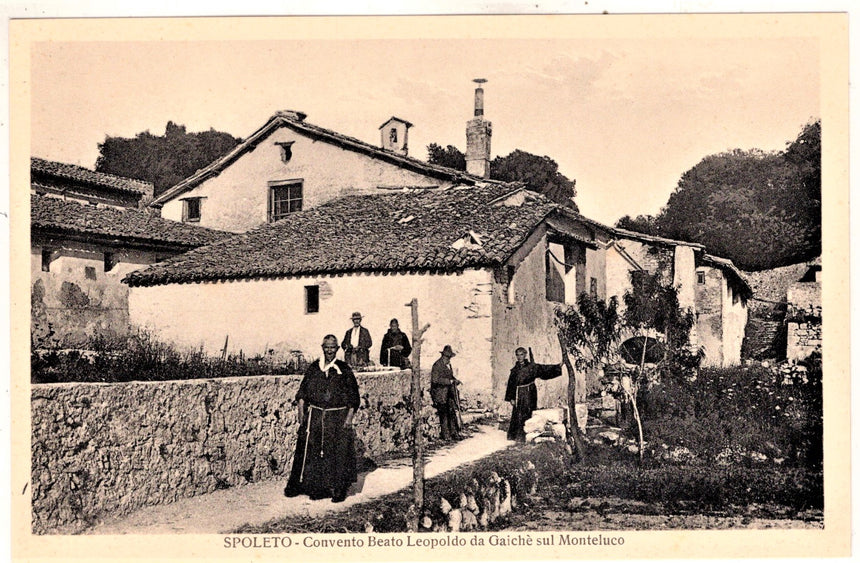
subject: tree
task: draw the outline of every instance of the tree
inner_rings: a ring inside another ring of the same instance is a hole
[[[242,140],[231,135],[213,130],[197,133],[188,133],[185,126],[169,121],[166,126],[164,136],[154,136],[148,130],[138,134],[132,138],[106,136],[104,143],[98,145],[100,154],[96,164],[97,171],[133,178],[153,183],[155,196],[221,157],[238,144]]]
[[[656,225],[656,218],[651,215],[639,215],[633,218],[629,215],[625,215],[618,220],[615,226],[618,228],[651,235],[659,235],[658,229]]]
[[[741,269],[756,270],[777,267],[813,258],[821,253],[821,210],[820,121],[805,125],[795,142],[790,142],[784,152],[770,153],[754,149],[749,151],[735,150],[706,157],[682,175],[667,203],[657,216],[622,217],[617,223],[618,227],[654,235],[701,243],[712,253],[732,259]]]
[[[528,189],[546,195],[549,199],[579,211],[573,199],[576,195],[575,180],[571,180],[559,172],[557,163],[548,156],[538,156],[518,149],[504,157],[498,156],[490,162],[490,178],[507,182],[523,182]],[[437,144],[433,143],[428,146],[428,162],[460,170],[466,170],[465,154],[451,144],[444,148]]]
[[[465,155],[452,145],[448,145],[445,149],[436,143],[432,143],[427,147],[428,153],[428,162],[453,169],[465,171],[466,167]]]
[[[626,336],[639,337],[642,342],[638,365],[631,378],[633,385],[621,386],[631,405],[638,432],[640,464],[644,455],[644,432],[639,405],[639,390],[654,382],[656,375],[687,380],[691,374],[691,368],[697,368],[702,354],[688,350],[690,332],[696,320],[691,311],[681,309],[675,287],[661,283],[659,275],[642,271],[631,274],[631,288],[623,295],[624,311],[619,313],[616,297],[604,301],[585,293],[580,294],[576,305],[556,309],[555,322],[562,344],[576,356],[576,369],[589,369],[623,363],[621,341]],[[646,358],[649,341],[663,341],[666,352],[653,373],[646,371]],[[568,388],[568,404],[573,405],[575,388]]]

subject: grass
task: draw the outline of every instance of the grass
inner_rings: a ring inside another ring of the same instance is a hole
[[[457,498],[472,478],[484,479],[493,471],[510,480],[519,504],[512,513],[490,525],[489,530],[516,529],[599,529],[603,527],[630,529],[672,526],[672,518],[691,514],[728,519],[731,525],[741,525],[752,517],[767,519],[784,518],[818,521],[823,503],[822,474],[798,468],[789,469],[771,465],[759,468],[739,467],[711,467],[647,464],[640,469],[630,452],[608,446],[591,446],[585,462],[575,464],[563,445],[547,443],[538,445],[517,445],[429,480],[425,486],[425,506],[435,507],[443,495],[457,507]],[[406,512],[411,502],[412,491],[407,489],[316,518],[290,517],[257,526],[244,526],[237,533],[291,533],[364,532],[369,522],[376,532],[406,532]],[[534,462],[539,476],[535,495],[517,489],[517,470],[528,461]],[[703,520],[701,526],[713,524],[713,520]],[[592,515],[593,519],[584,518],[585,513]]]

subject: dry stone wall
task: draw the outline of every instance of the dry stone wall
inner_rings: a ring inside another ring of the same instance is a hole
[[[145,505],[160,504],[225,488],[289,474],[298,430],[294,399],[301,376],[262,376],[222,379],[111,384],[80,383],[33,385],[31,394],[32,424],[32,524],[34,533],[75,533],[107,516],[123,515]],[[359,453],[373,460],[408,449],[411,421],[408,402],[411,371],[357,374],[363,403],[355,418]],[[438,424],[427,406],[425,432],[437,435]]]

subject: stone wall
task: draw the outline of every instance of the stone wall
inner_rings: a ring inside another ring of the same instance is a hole
[[[813,352],[821,352],[822,340],[822,326],[820,322],[789,322],[787,325],[787,334],[786,359],[790,361],[799,361],[804,360]]]
[[[300,376],[262,376],[241,378],[113,384],[68,383],[32,386],[32,523],[34,533],[75,533],[107,516],[120,516],[146,505],[166,503],[220,489],[289,474],[298,430],[294,399]],[[411,419],[408,406],[411,371],[358,374],[362,405],[355,417],[359,453],[373,460],[408,448]],[[439,430],[435,417],[428,417],[427,433],[434,434]],[[433,411],[426,406],[425,417]]]

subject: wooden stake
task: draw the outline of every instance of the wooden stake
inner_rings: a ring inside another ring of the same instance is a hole
[[[417,531],[424,507],[424,452],[423,427],[421,414],[422,408],[422,396],[420,358],[423,335],[430,326],[426,324],[421,329],[419,326],[417,298],[413,298],[406,306],[411,308],[412,332],[413,343],[412,356],[412,378],[411,385],[413,448],[412,456],[413,472],[413,505],[409,515],[408,530]]]
[[[567,369],[569,378],[568,385],[568,408],[569,412],[568,417],[568,439],[572,446],[577,456],[577,461],[585,460],[586,454],[585,444],[578,425],[576,410],[576,374],[568,356],[568,352],[561,333],[557,332],[559,342],[562,354],[563,361]]]

